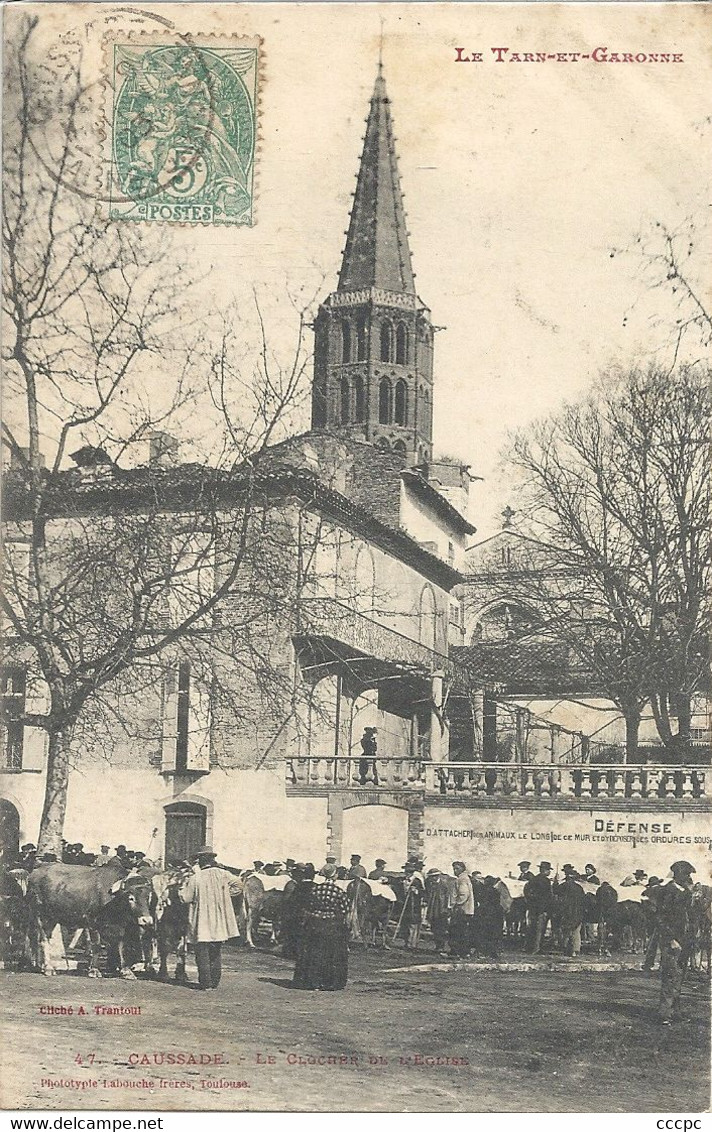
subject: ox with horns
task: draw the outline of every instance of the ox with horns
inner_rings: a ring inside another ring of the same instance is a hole
[[[116,949],[121,977],[134,978],[133,973],[126,962],[124,946],[127,931],[134,922],[140,930],[150,928],[152,921],[149,904],[151,895],[150,877],[132,873],[116,859],[99,868],[79,865],[51,863],[38,866],[29,877],[27,887],[29,911],[29,929],[36,966],[43,974],[50,975],[55,973],[50,954],[49,940],[56,926],[87,931],[90,977],[100,977],[98,958],[101,936],[103,931]]]

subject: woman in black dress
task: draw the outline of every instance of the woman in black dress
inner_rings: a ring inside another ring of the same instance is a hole
[[[293,979],[293,986],[298,989],[338,990],[345,988],[348,977],[348,925],[349,901],[347,895],[334,882],[336,870],[332,864],[323,869],[324,882],[313,885],[305,911],[298,954]]]

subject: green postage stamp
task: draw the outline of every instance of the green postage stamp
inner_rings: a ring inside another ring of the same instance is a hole
[[[137,221],[250,225],[254,222],[254,203],[259,57],[259,41],[227,40],[206,46],[192,42],[112,44],[113,88],[110,188],[109,197],[111,218]]]

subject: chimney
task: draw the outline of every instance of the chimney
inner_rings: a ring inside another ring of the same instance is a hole
[[[173,467],[178,463],[179,441],[167,432],[155,431],[148,434],[149,444],[149,465],[159,467]]]

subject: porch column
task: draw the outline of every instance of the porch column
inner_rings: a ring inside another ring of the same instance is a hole
[[[473,738],[473,751],[475,759],[479,760],[483,760],[483,731],[484,709],[484,689],[478,689],[472,693],[471,699],[474,731]]]
[[[430,746],[431,760],[437,762],[447,761],[449,752],[449,728],[442,717],[443,697],[443,672],[437,671],[432,673],[431,680],[431,723]]]

